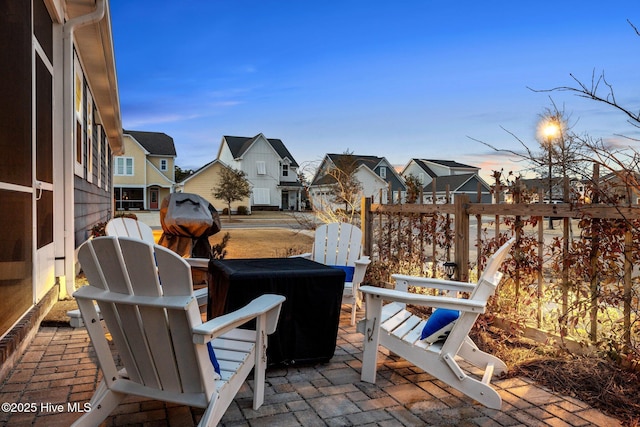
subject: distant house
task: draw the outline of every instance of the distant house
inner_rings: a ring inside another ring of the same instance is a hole
[[[383,157],[365,155],[326,154],[317,171],[309,187],[311,201],[314,206],[331,206],[333,202],[333,190],[337,182],[331,171],[338,167],[346,161],[353,162],[355,167],[354,174],[361,186],[361,197],[372,197],[375,203],[388,201],[390,197],[396,202],[404,198],[406,191],[406,187],[403,180],[392,165]],[[333,208],[341,207],[337,205]]]
[[[491,203],[491,187],[478,175],[480,168],[448,160],[418,159],[413,157],[400,174],[406,179],[410,176],[414,176],[422,185],[424,201],[432,204],[435,191],[436,203],[447,203],[447,189],[452,202],[457,194],[467,194],[472,201],[477,200],[478,186],[480,186],[482,203]]]
[[[284,144],[280,139],[268,139],[261,133],[253,137],[223,136],[216,159],[234,169],[244,171],[252,187],[252,193],[250,203],[250,210],[300,210],[301,204],[303,187],[298,177],[298,164]]]
[[[0,211],[0,223],[4,226],[0,248],[0,349],[0,380],[33,337],[32,328],[36,329],[52,303],[73,292],[76,274],[76,248],[90,236],[91,226],[112,216],[112,155],[122,153],[122,127],[108,2],[100,0],[2,0],[0,4],[0,94]]]
[[[216,159],[197,170],[191,175],[176,185],[176,192],[192,193],[199,195],[208,201],[220,212],[227,207],[226,201],[217,199],[213,195],[213,188],[218,186],[222,168],[230,168],[219,160]],[[231,209],[232,213],[237,212],[239,206],[245,206],[250,213],[250,197],[245,199],[231,203]]]
[[[173,139],[164,133],[125,130],[123,139],[125,151],[124,155],[114,157],[114,194],[115,206],[117,210],[158,210],[163,198],[172,192],[175,181],[175,162],[176,152]]]

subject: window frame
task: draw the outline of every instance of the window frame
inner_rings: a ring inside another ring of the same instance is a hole
[[[135,162],[134,157],[124,156],[114,156],[114,176],[135,176]],[[128,166],[127,164],[129,160],[130,162],[131,173],[127,173]],[[119,173],[120,163],[122,163],[122,173]]]

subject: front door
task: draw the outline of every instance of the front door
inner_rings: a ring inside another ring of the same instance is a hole
[[[158,208],[158,198],[159,192],[157,188],[154,188],[150,189],[150,198],[149,209],[153,210],[157,210]]]

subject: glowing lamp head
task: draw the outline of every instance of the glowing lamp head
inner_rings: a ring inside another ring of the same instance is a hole
[[[542,134],[544,138],[548,140],[556,138],[560,133],[560,127],[556,121],[552,120],[551,120],[547,122],[542,126]]]

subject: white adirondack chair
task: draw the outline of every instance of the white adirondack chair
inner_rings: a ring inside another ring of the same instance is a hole
[[[267,335],[274,332],[284,297],[276,295],[262,295],[240,310],[203,323],[192,288],[190,267],[180,256],[165,248],[136,239],[123,237],[100,237],[84,243],[79,250],[79,260],[90,284],[74,292],[96,354],[103,378],[90,402],[92,408],[73,424],[80,426],[96,426],[103,422],[128,394],[206,409],[199,425],[213,426],[217,424],[249,374],[254,369],[253,409],[258,409],[263,404],[266,361]],[[119,370],[109,347],[102,324],[98,319],[93,300],[97,302],[124,368]],[[207,347],[211,341],[222,372],[216,375]],[[242,324],[256,318],[256,330],[237,329]]]
[[[362,298],[358,288],[363,280],[370,261],[368,257],[362,255],[362,231],[357,227],[347,223],[330,223],[319,226],[316,230],[312,252],[300,255],[304,257],[326,265],[345,267],[353,267],[353,278],[346,281],[343,295],[342,303],[351,305],[351,325],[355,325],[356,309],[362,306]]]
[[[106,236],[117,236],[137,238],[150,243],[155,243],[155,240],[152,229],[146,224],[136,220],[136,219],[124,217],[118,217],[111,219],[106,225],[105,230]]]
[[[422,369],[427,373],[490,408],[501,409],[501,396],[490,386],[491,377],[506,371],[506,365],[498,358],[479,350],[468,334],[480,314],[485,312],[487,300],[494,292],[502,276],[498,269],[515,241],[512,237],[493,254],[477,284],[399,275],[392,276],[396,281],[396,290],[365,286],[360,288],[366,299],[366,317],[358,324],[358,330],[364,334],[361,380],[375,384],[376,379],[378,344],[386,348]],[[426,321],[406,310],[406,304],[438,308],[458,310],[459,316],[445,340],[431,343],[421,340],[421,334]],[[470,293],[468,300],[451,296],[438,296],[422,295],[408,292],[408,285]],[[458,362],[459,358],[485,371],[480,379],[463,370]],[[392,301],[383,306],[382,301]]]
[[[132,218],[122,217],[118,217],[110,220],[105,227],[105,232],[107,236],[129,237],[139,239],[149,243],[154,244],[155,240],[152,229],[146,224]],[[185,258],[185,260],[193,269],[208,270],[209,259],[205,258]],[[204,288],[196,289],[194,293],[198,301],[198,305],[203,313],[206,308],[208,294],[208,290],[205,286]]]

